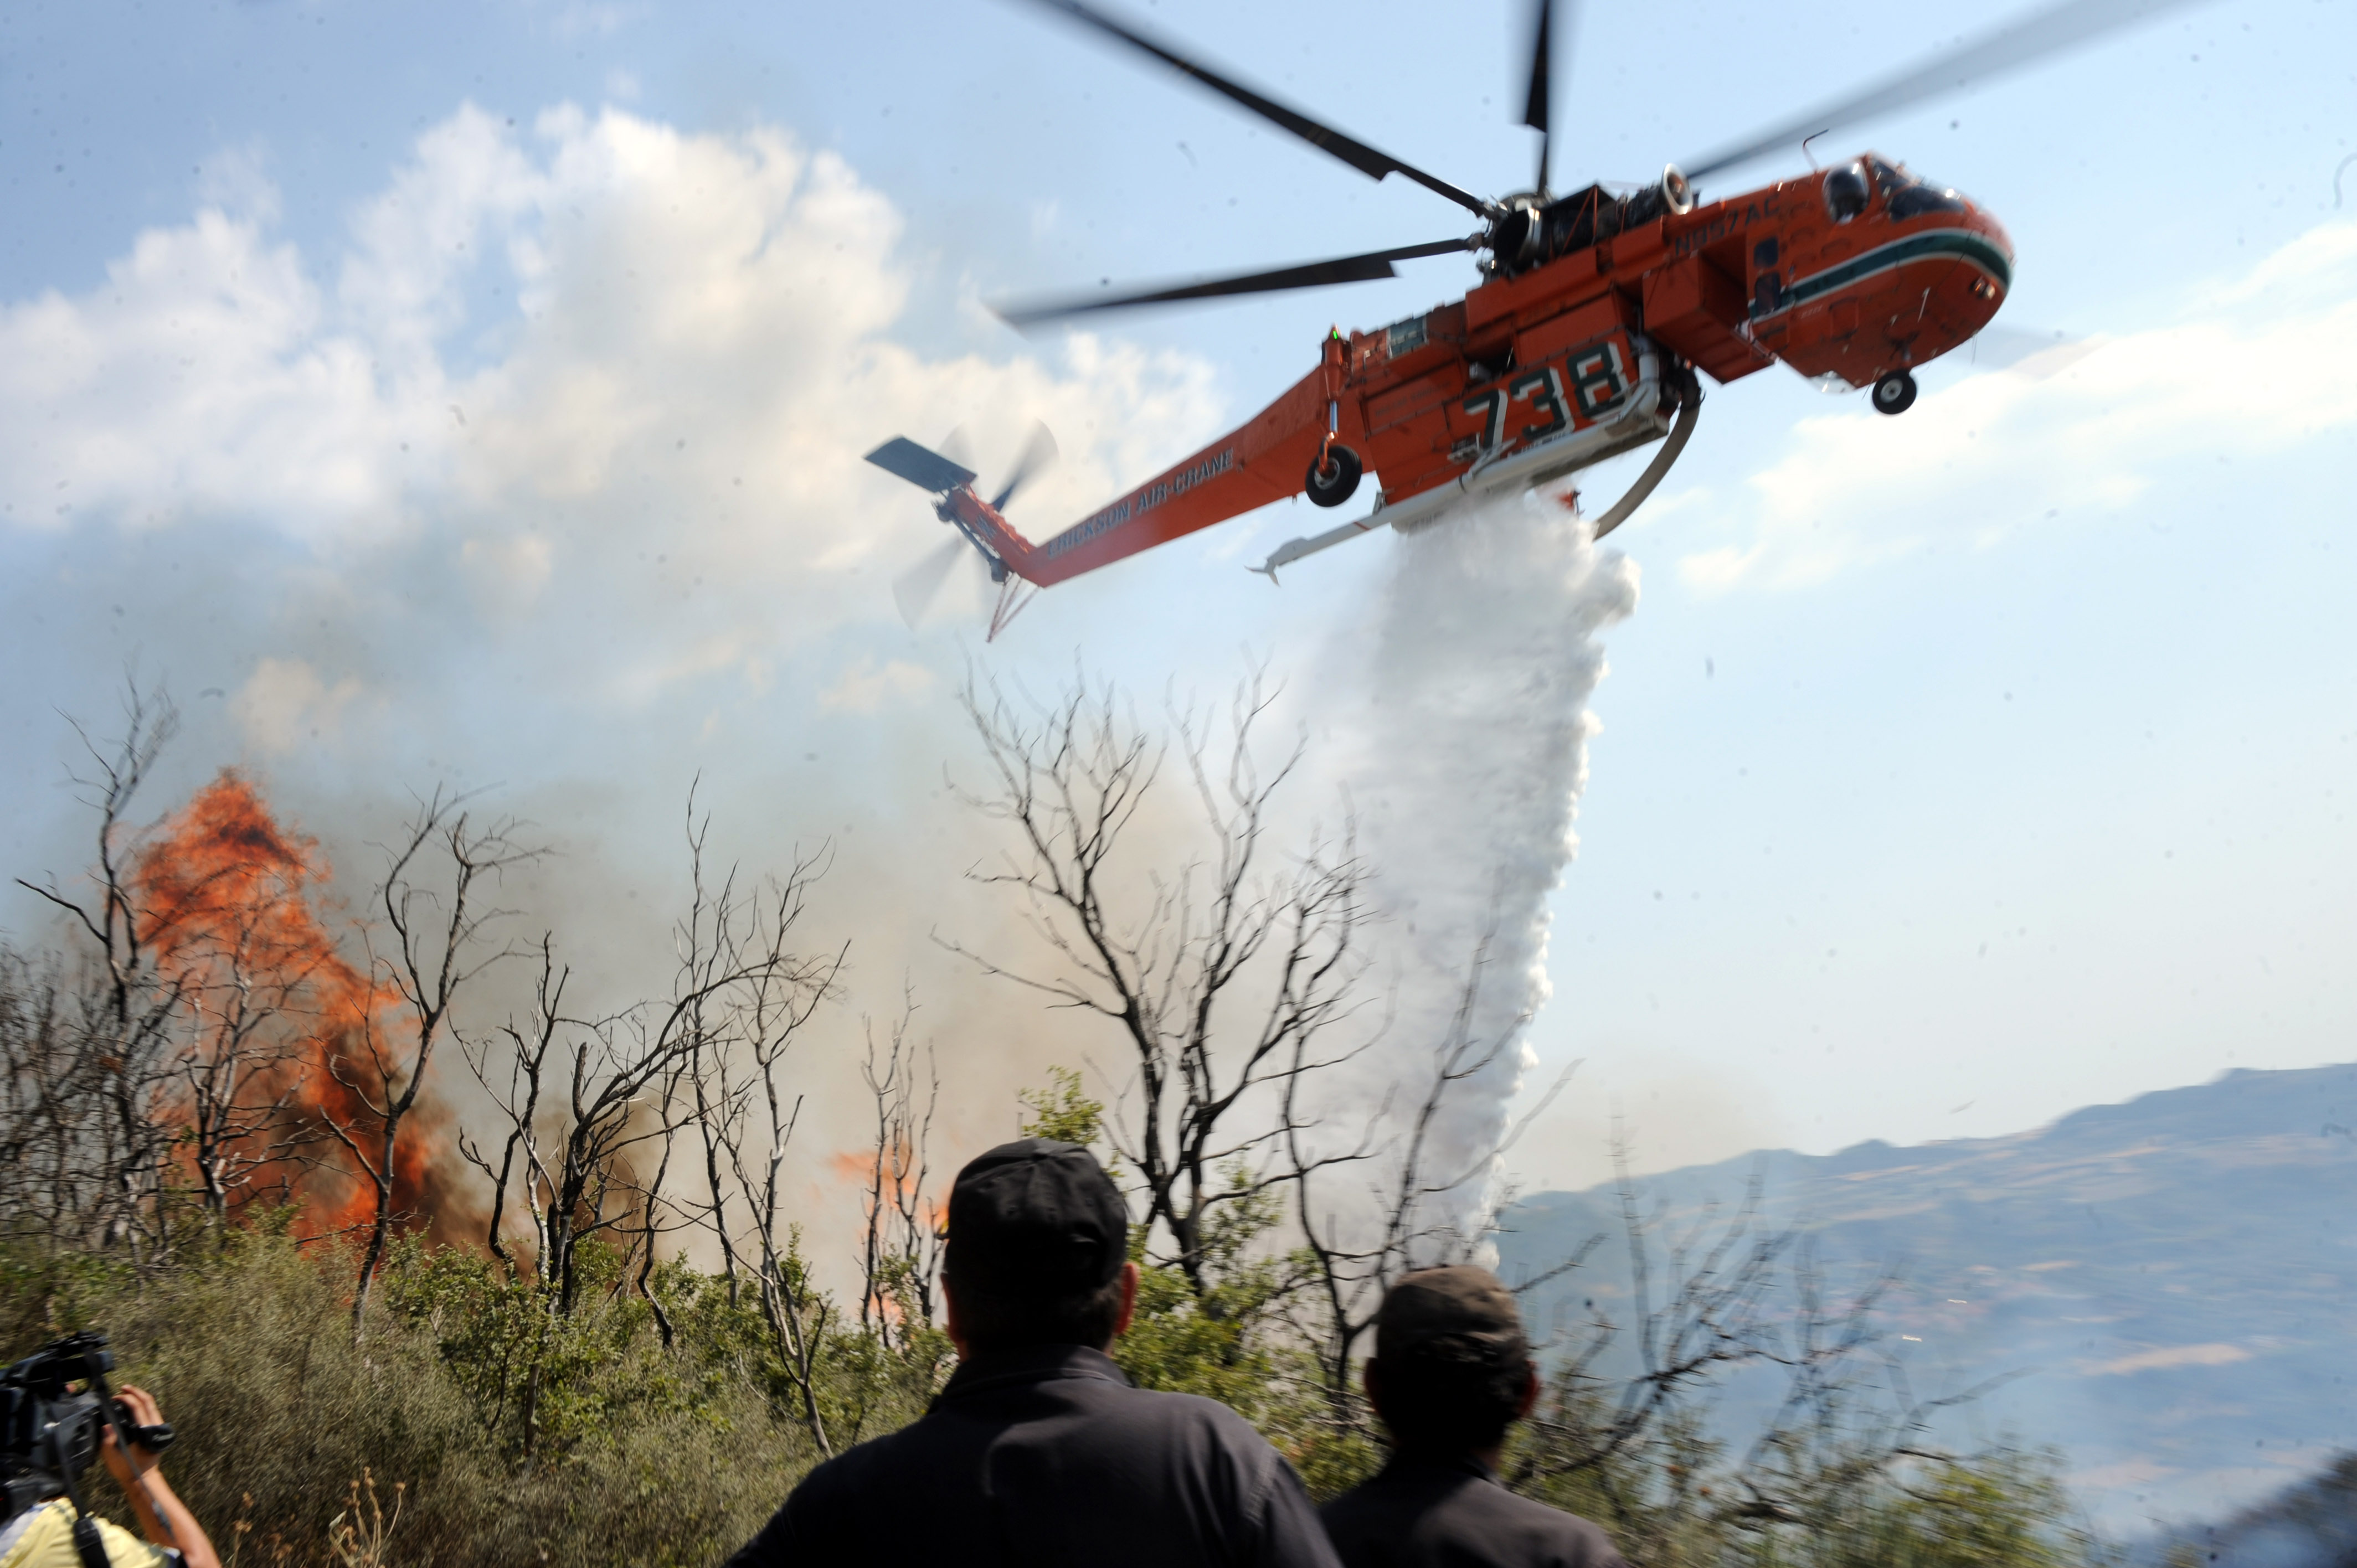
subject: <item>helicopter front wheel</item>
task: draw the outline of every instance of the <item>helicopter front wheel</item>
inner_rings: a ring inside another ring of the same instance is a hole
[[[1917,383],[1910,372],[1903,369],[1888,372],[1877,381],[1872,391],[1872,403],[1877,412],[1888,415],[1896,415],[1904,412],[1911,406],[1917,397]]]
[[[1313,458],[1307,476],[1305,490],[1312,503],[1327,509],[1341,505],[1353,495],[1362,476],[1362,461],[1351,449],[1336,442],[1329,444],[1320,458]]]

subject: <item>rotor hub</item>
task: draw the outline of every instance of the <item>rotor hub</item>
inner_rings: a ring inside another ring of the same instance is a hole
[[[1488,226],[1483,247],[1491,251],[1497,267],[1509,272],[1520,271],[1542,259],[1545,209],[1538,197],[1526,193],[1504,199],[1505,213]]]

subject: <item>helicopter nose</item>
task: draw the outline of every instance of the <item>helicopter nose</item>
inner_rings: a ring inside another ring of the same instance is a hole
[[[1924,307],[1939,325],[1918,348],[1921,358],[1935,357],[1970,339],[1996,315],[2011,288],[2014,250],[2010,239],[1998,220],[1977,209],[1962,215],[1953,228],[1979,242],[1961,248],[1954,264],[1925,295]]]
[[[2016,254],[2015,248],[2008,233],[1999,220],[1985,209],[1975,206],[1968,212],[1968,226],[1996,246],[2010,263]]]
[[[2003,258],[2002,278],[1981,275],[1976,294],[1986,308],[1982,324],[1994,315],[2010,291],[2013,280],[2012,267],[2016,252],[2009,235],[2000,222],[1985,209],[1975,208],[1968,214],[1973,230]]]

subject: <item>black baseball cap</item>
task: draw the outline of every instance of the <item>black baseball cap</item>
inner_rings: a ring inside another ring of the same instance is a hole
[[[945,1269],[953,1279],[1003,1296],[1051,1296],[1102,1288],[1118,1275],[1127,1255],[1128,1215],[1120,1193],[1092,1155],[1081,1145],[1032,1137],[1003,1144],[977,1157],[960,1170],[950,1195]]]
[[[1528,1357],[1528,1345],[1514,1296],[1491,1272],[1468,1264],[1420,1270],[1405,1274],[1386,1293],[1376,1321],[1376,1356],[1384,1361],[1434,1350],[1453,1360],[1467,1359],[1499,1367]]]

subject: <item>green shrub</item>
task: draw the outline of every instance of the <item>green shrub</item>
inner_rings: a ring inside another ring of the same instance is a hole
[[[328,1530],[365,1473],[384,1495],[406,1488],[391,1559],[455,1565],[594,1560],[656,1564],[712,1563],[758,1529],[813,1458],[797,1427],[776,1417],[757,1380],[729,1374],[729,1348],[695,1337],[714,1315],[683,1292],[681,1334],[666,1349],[643,1303],[608,1304],[564,1331],[545,1367],[544,1441],[527,1460],[514,1423],[513,1343],[517,1316],[531,1309],[481,1262],[457,1249],[404,1248],[388,1272],[383,1306],[354,1344],[345,1258],[307,1256],[283,1237],[236,1232],[220,1255],[145,1281],[80,1257],[12,1254],[0,1268],[0,1316],[18,1347],[74,1327],[102,1327],[112,1335],[123,1378],[156,1391],[180,1436],[167,1472],[226,1555],[240,1520],[257,1552],[299,1563],[327,1562]]]

